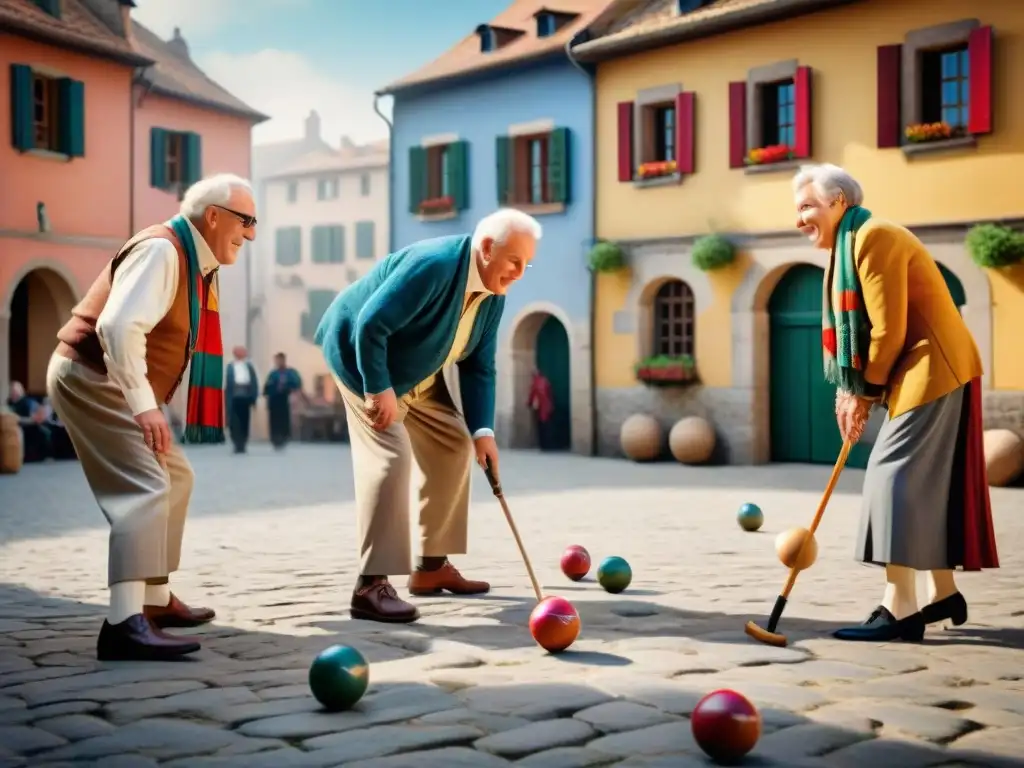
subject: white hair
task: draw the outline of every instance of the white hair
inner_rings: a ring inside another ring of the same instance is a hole
[[[483,240],[490,237],[497,244],[503,244],[513,232],[519,232],[531,235],[536,242],[542,238],[542,226],[535,218],[519,210],[510,208],[502,208],[481,219],[475,228],[472,239],[472,247],[474,251],[479,250]]]
[[[864,196],[861,185],[846,171],[842,168],[833,164],[812,164],[801,166],[793,180],[793,189],[796,193],[809,183],[815,185],[819,193],[825,201],[830,203],[842,196],[849,206],[859,206],[863,204]]]
[[[179,211],[181,215],[191,220],[195,220],[201,217],[210,205],[224,205],[229,201],[234,190],[242,189],[252,195],[253,191],[249,181],[236,175],[224,173],[205,178],[192,185],[185,193],[181,202]]]

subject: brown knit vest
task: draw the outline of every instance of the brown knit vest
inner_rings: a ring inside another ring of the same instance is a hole
[[[57,334],[58,344],[56,352],[105,376],[107,372],[103,350],[96,332],[96,325],[109,297],[115,272],[135,246],[147,240],[157,238],[169,240],[175,247],[179,259],[178,284],[173,301],[167,314],[146,336],[146,354],[147,378],[158,402],[169,403],[182,379],[191,356],[189,345],[190,318],[189,303],[189,285],[186,254],[175,233],[167,226],[157,225],[139,232],[123,246],[94,282],[84,297],[72,311],[72,317]]]

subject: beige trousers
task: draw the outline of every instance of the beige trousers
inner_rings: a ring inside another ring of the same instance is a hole
[[[467,552],[470,478],[474,452],[471,437],[449,394],[442,376],[438,375],[433,386],[417,398],[404,397],[400,400],[398,419],[384,432],[375,430],[365,411],[363,399],[337,381],[346,409],[353,463],[361,575],[394,576],[411,573],[410,531],[409,527],[412,466],[414,459],[425,478],[419,494],[419,520],[422,556],[445,556]]]
[[[178,569],[185,521],[194,481],[192,468],[179,445],[173,445],[161,462],[145,444],[143,434],[119,388],[107,379],[82,365],[56,354],[51,359],[47,373],[47,388],[52,406],[64,424],[78,455],[88,483],[111,528],[108,559],[108,584],[144,580],[151,584],[167,583],[168,575]]]

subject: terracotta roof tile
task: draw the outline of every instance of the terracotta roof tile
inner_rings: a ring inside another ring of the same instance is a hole
[[[198,105],[251,118],[255,122],[262,122],[270,118],[253,109],[212,80],[188,57],[187,49],[179,50],[133,19],[132,26],[133,42],[136,50],[156,63],[147,68],[142,77],[152,88],[154,92],[192,102]]]
[[[0,0],[0,30],[38,39],[55,45],[116,60],[128,64],[137,65],[149,63],[147,59],[136,52],[126,38],[115,33],[78,0],[64,0],[60,19],[51,16],[30,0]]]
[[[515,0],[502,12],[487,23],[491,26],[520,30],[525,33],[497,49],[486,53],[481,51],[479,38],[474,29],[458,43],[429,64],[381,89],[379,93],[392,93],[413,86],[522,62],[562,50],[567,42],[594,20],[613,3],[608,0]],[[577,14],[577,18],[562,27],[552,35],[541,38],[537,37],[535,14],[542,9],[554,12]]]

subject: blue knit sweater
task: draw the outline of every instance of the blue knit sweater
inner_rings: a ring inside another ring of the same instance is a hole
[[[399,398],[443,366],[452,347],[463,307],[472,257],[470,236],[451,236],[422,241],[387,256],[367,274],[340,293],[323,315],[315,336],[331,370],[354,394],[379,393],[392,387]],[[494,427],[495,391],[495,360],[498,327],[504,306],[504,297],[488,296],[481,304],[463,359],[458,363],[462,405],[469,432]]]

